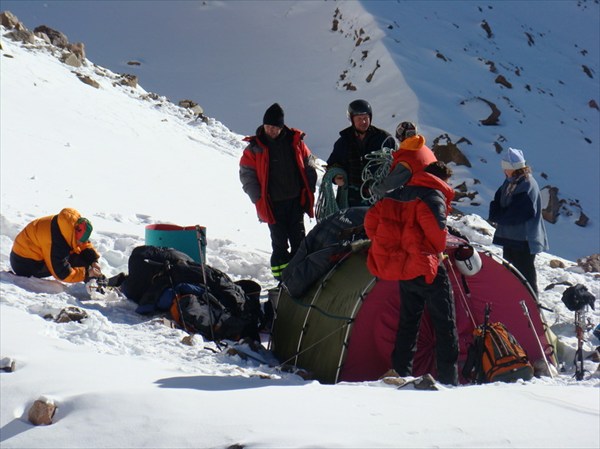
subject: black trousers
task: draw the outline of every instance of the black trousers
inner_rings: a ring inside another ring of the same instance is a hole
[[[272,246],[271,265],[272,271],[274,276],[279,279],[283,270],[296,252],[305,236],[304,217],[304,211],[300,203],[300,198],[295,199],[273,202],[273,211],[275,218],[275,223],[269,225]]]
[[[528,282],[537,296],[538,295],[537,280],[537,276],[534,262],[536,255],[534,254],[530,254],[529,250],[524,250],[507,247],[503,247],[503,258],[515,266]]]
[[[39,261],[23,257],[18,255],[11,250],[10,257],[10,263],[13,271],[20,276],[43,278],[53,276],[43,260]],[[69,255],[68,260],[69,264],[73,267],[88,267],[89,265],[81,255],[73,253],[74,254]]]
[[[423,312],[426,304],[430,315],[436,338],[436,363],[439,381],[444,384],[458,385],[458,370],[457,366],[458,352],[458,334],[456,326],[454,298],[446,270],[444,266],[440,266],[437,275],[432,284],[427,284],[423,276],[409,280],[399,281],[401,296],[401,310],[395,346],[392,355],[392,365],[400,376],[412,376],[412,365],[416,349],[418,333]]]

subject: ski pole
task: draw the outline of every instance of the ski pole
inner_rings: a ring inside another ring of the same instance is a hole
[[[575,357],[575,377],[577,381],[582,381],[584,376],[583,353],[583,343],[584,339],[583,335],[584,331],[586,308],[588,306],[584,306],[582,309],[575,312],[575,318],[576,336],[578,341],[578,345]]]
[[[550,377],[554,378],[552,370],[546,356],[545,351],[533,324],[532,318],[531,317],[527,306],[525,300],[521,300],[520,303],[524,313],[528,320],[530,328],[531,328],[536,340],[543,357],[543,359]]]
[[[482,346],[481,357],[477,359],[478,365],[476,371],[476,380],[477,384],[483,383],[486,379],[486,374],[484,370],[483,361],[484,350],[485,344],[486,335],[488,331],[490,314],[491,312],[491,305],[488,301],[485,306],[484,313],[484,321],[482,327],[482,331],[481,342]]]
[[[209,295],[209,291],[205,268],[205,263],[203,255],[202,246],[202,238],[201,229],[199,225],[195,226],[196,231],[196,235],[198,246],[203,280],[205,288],[204,298],[207,304],[208,308],[209,320],[209,324],[211,335],[211,340],[214,341],[218,349],[221,350],[221,346],[219,342],[215,339],[213,325],[213,320],[211,303]]]

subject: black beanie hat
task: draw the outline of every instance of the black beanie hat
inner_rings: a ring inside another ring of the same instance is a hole
[[[263,124],[275,126],[280,128],[284,126],[284,111],[278,103],[275,103],[269,107],[266,111],[263,118]]]

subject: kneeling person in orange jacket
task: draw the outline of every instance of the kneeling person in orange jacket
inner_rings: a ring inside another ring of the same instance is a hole
[[[15,239],[10,256],[11,267],[18,276],[30,276],[41,278],[52,276],[58,280],[69,283],[85,282],[93,278],[99,278],[103,276],[98,263],[99,256],[89,239],[92,229],[92,224],[77,211],[71,208],[65,208],[57,215],[42,217],[31,222],[19,233]]]

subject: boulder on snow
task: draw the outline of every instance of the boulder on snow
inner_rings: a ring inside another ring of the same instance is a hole
[[[178,105],[183,108],[189,109],[191,111],[195,114],[198,115],[202,115],[204,112],[203,108],[192,100],[185,99],[180,101],[179,101]]]
[[[78,73],[76,74],[80,81],[84,82],[83,83],[91,86],[98,89],[101,85],[96,81],[90,77],[86,75],[83,75]]]
[[[53,401],[45,399],[37,399],[33,404],[28,413],[28,418],[31,423],[37,426],[42,425],[48,425],[52,424],[52,419],[55,413],[57,408]]]
[[[549,263],[549,266],[554,269],[559,268],[566,268],[565,263],[560,260],[556,259],[552,259]]]
[[[488,39],[492,38],[493,37],[493,33],[490,26],[488,22],[484,19],[480,24],[481,28],[483,28],[486,33]]]
[[[33,30],[36,35],[39,34],[41,35],[44,34],[48,37],[51,43],[56,46],[62,48],[66,48],[69,43],[67,36],[59,31],[53,29],[44,25],[42,25],[37,27]]]
[[[62,62],[73,67],[79,67],[83,66],[81,60],[73,53],[69,52],[67,53],[66,53],[60,58],[61,62]]]
[[[499,123],[499,116],[501,115],[501,111],[497,107],[495,104],[488,100],[478,97],[478,99],[485,103],[489,106],[491,110],[491,114],[485,119],[480,120],[480,124],[487,126],[497,126]]]
[[[581,267],[585,272],[600,272],[600,254],[593,254],[593,255],[581,258],[577,260],[577,265]]]
[[[512,84],[502,75],[498,75],[495,80],[495,83],[502,85],[510,89],[512,88]]]
[[[68,43],[65,48],[71,52],[73,54],[82,62],[86,59],[85,50],[85,46],[82,42],[79,42],[75,43]]]
[[[27,30],[20,30],[16,29],[4,35],[8,38],[12,40],[17,42],[21,42],[31,44],[35,44],[35,37],[33,33]]]
[[[17,30],[22,31],[26,30],[25,26],[18,19],[14,14],[9,11],[3,11],[0,15],[0,21],[1,25],[8,29],[13,29]]]
[[[80,322],[89,316],[84,310],[74,306],[68,306],[61,310],[55,319],[55,322],[60,323],[66,323],[74,321]]]
[[[139,80],[138,76],[130,74],[121,74],[120,78],[118,83],[121,85],[130,86],[128,87],[136,88],[138,84],[138,80]]]
[[[16,368],[16,364],[15,360],[9,357],[5,357],[0,360],[0,370],[6,372],[14,372]]]
[[[578,219],[575,223],[577,225],[582,227],[586,227],[589,221],[589,217],[582,211],[580,211],[580,215]]]
[[[542,212],[542,217],[548,222],[553,224],[557,222],[558,217],[560,210],[560,201],[558,197],[559,188],[551,186],[547,185],[549,186],[544,186],[541,190],[542,198],[546,200]]]

